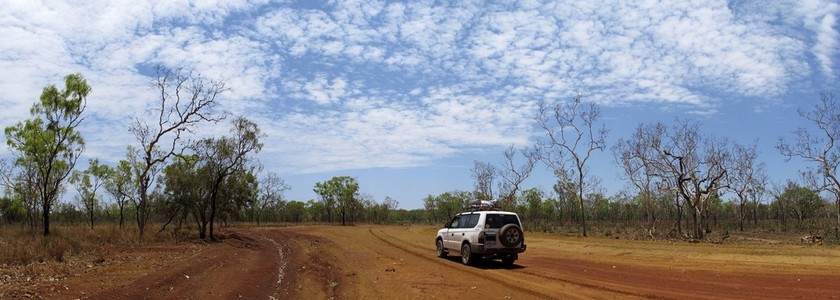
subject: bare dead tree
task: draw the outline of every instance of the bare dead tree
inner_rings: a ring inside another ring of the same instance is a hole
[[[515,145],[511,145],[505,150],[504,155],[505,159],[499,169],[498,174],[502,179],[499,184],[501,206],[511,208],[515,203],[516,195],[519,191],[523,182],[531,175],[535,165],[539,158],[536,149],[531,149],[527,148],[517,152]],[[516,163],[516,159],[517,153],[521,154],[524,159],[521,165]]]
[[[159,65],[155,67],[155,79],[151,84],[158,92],[158,105],[147,112],[152,119],[135,118],[128,129],[135,137],[140,146],[136,153],[139,157],[133,157],[138,195],[135,205],[139,236],[142,241],[150,211],[149,194],[158,172],[166,161],[178,152],[185,132],[190,133],[201,122],[218,122],[227,116],[223,113],[215,113],[219,95],[226,91],[225,82],[209,80],[199,74],[186,71],[182,68],[170,69]]]
[[[840,178],[838,178],[838,167],[840,167],[840,147],[836,146],[840,138],[840,108],[834,93],[822,93],[819,102],[810,110],[799,110],[799,115],[817,126],[818,130],[814,133],[805,128],[800,128],[793,132],[794,136],[792,142],[788,142],[784,138],[780,138],[776,147],[787,160],[797,157],[816,163],[813,172],[820,175],[822,180],[818,187],[822,191],[828,191],[835,197],[836,215],[836,223],[834,228],[835,238],[840,239]]]
[[[663,176],[670,176],[675,179],[677,191],[691,210],[693,219],[693,237],[699,239],[703,238],[707,230],[707,219],[710,200],[718,196],[718,192],[727,187],[725,180],[731,150],[728,141],[710,136],[703,136],[699,129],[699,123],[693,123],[686,121],[678,121],[678,125],[667,136],[670,141],[657,151],[660,152],[660,167],[663,172]]]
[[[764,170],[764,165],[761,171],[754,174],[753,181],[753,188],[749,190],[749,196],[752,201],[753,205],[752,210],[753,220],[753,224],[756,225],[758,224],[758,212],[759,206],[762,200],[765,196],[769,194],[768,190],[770,185],[768,176]]]
[[[546,138],[541,140],[537,144],[541,159],[555,174],[564,185],[572,184],[576,189],[574,195],[579,205],[582,236],[587,236],[585,206],[584,199],[585,191],[595,185],[588,175],[587,164],[594,151],[603,151],[606,147],[605,143],[607,132],[603,124],[598,129],[596,124],[600,117],[600,110],[593,102],[585,105],[581,102],[583,96],[579,95],[572,101],[550,107],[544,103],[540,103],[537,119],[540,126],[546,133]]]
[[[291,186],[286,183],[280,176],[273,172],[269,172],[260,182],[260,189],[255,208],[257,208],[256,220],[258,225],[260,224],[260,219],[262,215],[267,207],[282,203],[284,199],[284,195],[286,191],[291,190]]]
[[[658,155],[656,151],[648,145],[658,143],[658,142],[649,138],[661,138],[662,135],[644,131],[642,126],[639,126],[631,139],[621,139],[613,146],[612,150],[616,162],[622,169],[622,174],[638,192],[638,198],[645,211],[646,223],[645,229],[649,232],[649,235],[653,238],[654,227],[657,221],[656,206],[656,199],[661,187],[660,180],[655,176],[656,172],[654,168],[653,163]]]
[[[493,183],[495,179],[497,171],[496,167],[492,164],[479,161],[474,161],[474,166],[471,170],[473,179],[475,180],[476,200],[492,200],[494,196],[493,191]]]
[[[751,197],[755,198],[758,190],[763,189],[760,180],[763,175],[765,166],[763,162],[757,162],[758,158],[757,143],[754,143],[750,146],[745,146],[734,142],[731,169],[727,174],[728,189],[737,195],[739,202],[739,227],[740,231],[744,231],[744,225],[747,214],[745,208]]]
[[[703,135],[699,129],[699,123],[678,120],[677,125],[670,129],[661,123],[649,125],[640,124],[632,140],[624,141],[617,146],[622,160],[628,160],[623,167],[637,178],[648,179],[641,181],[641,188],[650,188],[648,180],[655,179],[653,183],[656,189],[677,195],[675,202],[678,210],[677,231],[682,231],[680,226],[682,211],[681,201],[691,209],[693,220],[693,238],[702,238],[707,228],[707,219],[710,200],[717,196],[720,190],[727,187],[725,180],[731,151],[727,140]]]

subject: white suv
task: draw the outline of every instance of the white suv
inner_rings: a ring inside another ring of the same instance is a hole
[[[505,265],[512,265],[518,258],[518,254],[526,250],[524,235],[518,215],[514,212],[477,210],[459,213],[437,233],[436,242],[437,256],[442,258],[447,256],[448,252],[459,252],[464,264],[471,265],[478,259],[501,259]]]

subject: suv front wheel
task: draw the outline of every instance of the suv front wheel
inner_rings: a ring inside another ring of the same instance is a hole
[[[439,258],[443,258],[447,256],[448,252],[444,249],[442,239],[437,239],[436,242],[436,249],[437,255]]]

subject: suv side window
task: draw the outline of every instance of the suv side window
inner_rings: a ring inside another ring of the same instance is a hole
[[[473,228],[477,225],[480,215],[481,214],[471,214],[467,215],[462,215],[462,220],[460,228]]]
[[[459,228],[459,222],[460,216],[457,216],[453,218],[453,219],[450,223],[448,227],[451,228]]]
[[[518,219],[517,219],[516,215],[498,214],[487,214],[486,222],[485,223],[485,227],[490,228],[500,228],[508,224],[515,224],[519,225]]]

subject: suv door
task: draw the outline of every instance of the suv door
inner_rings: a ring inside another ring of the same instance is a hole
[[[459,249],[460,245],[460,240],[454,242],[455,236],[456,231],[460,228],[460,221],[461,215],[456,215],[446,226],[446,230],[443,236],[443,242],[445,248],[454,249]]]

